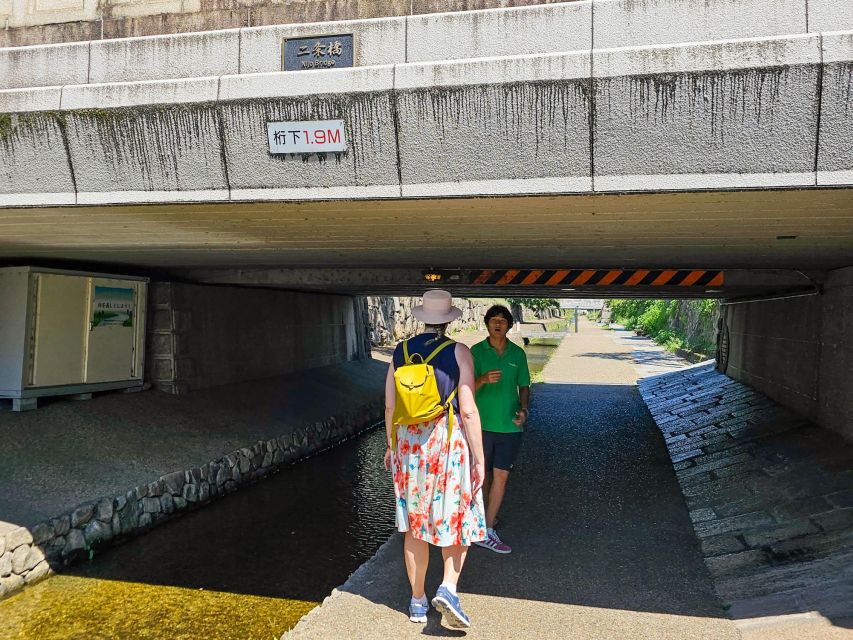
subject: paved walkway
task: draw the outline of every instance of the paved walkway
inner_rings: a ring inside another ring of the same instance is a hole
[[[661,434],[650,417],[634,384],[638,376],[630,345],[621,344],[608,332],[586,323],[579,334],[565,338],[543,373],[548,384],[535,385],[525,444],[501,516],[501,534],[515,549],[509,557],[472,547],[460,587],[464,605],[474,622],[467,638],[608,639],[737,640],[738,633],[718,602]],[[401,556],[401,535],[394,535],[366,565],[285,637],[294,639],[321,638],[416,638],[428,635],[460,637],[462,633],[444,628],[433,611],[425,627],[410,623],[405,615],[409,594]],[[428,583],[430,591],[440,582],[440,556],[434,548]]]

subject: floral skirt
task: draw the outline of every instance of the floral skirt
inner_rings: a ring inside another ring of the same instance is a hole
[[[396,499],[396,523],[400,532],[411,530],[414,537],[438,546],[467,545],[486,538],[485,514],[481,490],[474,496],[471,487],[471,457],[464,429],[458,417],[454,416],[452,431],[449,440],[445,413],[436,420],[416,425],[397,425],[397,446],[391,457]]]

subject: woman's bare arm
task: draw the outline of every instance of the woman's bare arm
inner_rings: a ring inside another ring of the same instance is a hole
[[[469,348],[462,344],[456,344],[455,352],[460,371],[460,378],[457,397],[458,397],[461,418],[464,424],[470,450],[475,462],[482,464],[484,460],[480,416],[475,402],[474,389],[474,369],[473,358]]]
[[[385,414],[384,414],[386,434],[386,443],[390,449],[392,439],[393,417],[396,405],[396,392],[394,378],[394,367],[392,362],[389,366],[386,377],[385,388]]]

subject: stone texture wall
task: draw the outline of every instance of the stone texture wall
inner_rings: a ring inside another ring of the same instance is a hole
[[[853,267],[831,272],[821,295],[723,306],[723,335],[728,341],[728,360],[722,359],[721,367],[729,376],[746,383],[788,408],[793,410],[822,426],[836,431],[849,440],[853,440],[853,365],[853,340],[849,331],[853,325]]]
[[[60,567],[89,556],[92,550],[138,535],[182,513],[199,507],[264,477],[279,467],[309,456],[365,430],[382,420],[384,404],[381,398],[376,398],[357,409],[316,422],[299,426],[282,436],[252,444],[194,468],[176,471],[113,496],[107,496],[82,504],[72,510],[29,528],[0,524],[0,599],[45,577]]]
[[[275,376],[298,370],[333,364],[365,357],[363,313],[356,299],[346,296],[299,293],[274,290],[167,283],[151,283],[149,290],[149,318],[146,366],[146,379],[159,389],[169,393],[180,394],[192,390]]]
[[[366,297],[369,322],[369,335],[371,344],[375,346],[392,344],[411,336],[421,329],[423,325],[410,314],[414,306],[420,304],[420,297]],[[495,299],[474,299],[454,298],[454,305],[463,310],[462,317],[451,325],[450,330],[473,329],[484,329],[483,318],[487,309],[494,304],[502,304],[509,306],[505,300]]]

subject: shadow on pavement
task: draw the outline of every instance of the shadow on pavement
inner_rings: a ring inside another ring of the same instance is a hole
[[[459,586],[462,592],[506,598],[685,616],[726,617],[715,595],[662,436],[651,419],[634,385],[538,384],[533,390],[533,411],[518,464],[512,475],[501,516],[500,534],[513,548],[513,554],[504,556],[473,546]],[[354,580],[343,588],[396,610],[404,610],[408,602],[408,586],[400,554],[402,546],[398,536],[385,551],[390,559],[370,568],[370,579]],[[430,595],[441,581],[441,556],[433,547],[427,583]],[[452,633],[432,621],[424,633],[443,635]]]

